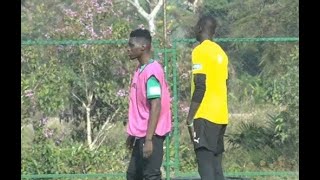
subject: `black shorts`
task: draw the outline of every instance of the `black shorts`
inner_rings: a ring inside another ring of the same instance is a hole
[[[202,118],[199,118],[194,120],[194,133],[195,131],[194,146],[195,150],[199,148],[204,147],[211,151],[212,151],[216,154],[220,154],[220,153],[224,152],[224,136],[227,124],[216,124],[207,120]]]

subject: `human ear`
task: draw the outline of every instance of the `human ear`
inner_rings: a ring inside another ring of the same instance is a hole
[[[145,51],[147,46],[145,45],[147,44],[142,44],[141,47],[140,51],[141,49],[141,51]]]

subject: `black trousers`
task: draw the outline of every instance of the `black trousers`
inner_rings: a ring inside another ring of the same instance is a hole
[[[143,158],[143,145],[145,141],[145,138],[136,139],[133,148],[130,162],[127,171],[127,180],[161,180],[161,171],[160,169],[162,164],[163,158],[163,145],[165,138],[166,137],[158,136],[154,136],[152,140],[153,144],[153,151],[150,157],[148,158]]]
[[[198,167],[198,171],[202,180],[224,180],[222,165],[222,155],[224,151],[224,136],[227,125],[222,125],[213,123],[204,119],[196,119],[194,122],[195,138],[194,145],[197,161]]]
[[[198,171],[202,180],[224,180],[224,177],[222,167],[222,153],[218,154],[216,154],[206,148],[203,147],[195,150],[196,154],[197,161],[198,167]]]

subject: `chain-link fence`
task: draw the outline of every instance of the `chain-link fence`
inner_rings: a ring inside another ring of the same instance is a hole
[[[124,146],[125,138],[124,126],[127,116],[128,91],[131,75],[136,66],[136,62],[129,62],[126,53],[127,40],[69,40],[63,41],[47,40],[43,41],[23,41],[21,62],[22,136],[22,179],[46,179],[51,178],[60,179],[79,178],[108,179],[112,178],[123,179],[128,161],[128,153]],[[282,179],[298,179],[298,108],[298,42],[298,38],[225,38],[215,39],[225,50],[229,57],[229,90],[228,94],[230,121],[226,135],[226,150],[223,163],[227,176]],[[162,49],[157,40],[153,42],[154,57],[164,65],[168,81],[171,87],[174,128],[165,144],[165,152],[162,171],[166,179],[184,176],[197,176],[197,170],[192,147],[188,142],[186,129],[183,122],[186,118],[190,97],[191,52],[196,43],[194,39],[178,39],[173,41],[172,48]]]

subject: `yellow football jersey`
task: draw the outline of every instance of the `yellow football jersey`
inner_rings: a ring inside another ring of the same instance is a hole
[[[191,92],[192,96],[195,88],[193,77],[196,74],[206,74],[206,90],[203,99],[197,112],[194,119],[203,118],[208,120],[217,124],[228,124],[228,117],[227,94],[227,88],[226,81],[228,78],[228,58],[226,54],[222,48],[217,44],[209,40],[205,40],[194,49],[192,53],[192,79]]]

